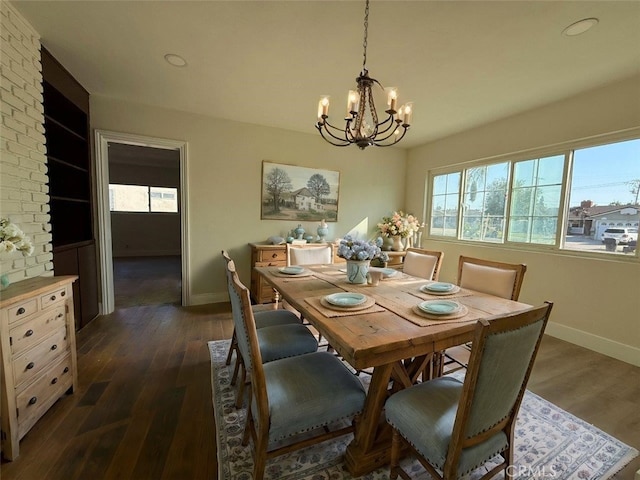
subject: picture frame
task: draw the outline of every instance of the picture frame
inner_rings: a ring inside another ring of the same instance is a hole
[[[261,220],[317,221],[336,222],[338,218],[338,208],[340,173],[336,171],[283,164],[265,160],[262,163]]]

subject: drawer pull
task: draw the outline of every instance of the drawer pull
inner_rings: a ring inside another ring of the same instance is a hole
[[[31,362],[27,364],[26,369],[28,370],[33,369],[35,365],[34,362]]]
[[[57,318],[62,318],[63,316],[63,314],[61,313],[57,315]]]
[[[20,307],[17,311],[16,313],[17,315],[21,315],[25,313],[25,309],[22,307]]]
[[[52,385],[56,384],[58,382],[58,378],[56,377],[52,379],[51,382]]]
[[[56,296],[54,295],[53,294],[50,298],[51,301],[55,301],[56,300]]]
[[[36,398],[35,396],[31,398],[28,403],[30,405],[34,405],[37,401],[37,396]]]
[[[272,258],[275,258],[273,259],[277,258],[277,254],[275,253],[273,253],[272,256]]]
[[[28,337],[32,336],[34,332],[33,331],[32,329],[29,329],[25,334],[26,337]]]
[[[63,371],[63,373],[68,373],[69,371],[69,367],[65,367]]]
[[[52,351],[57,349],[57,345],[55,344],[51,346],[51,349]]]
[[[64,291],[60,293],[61,297],[64,297],[66,293],[65,291]]]

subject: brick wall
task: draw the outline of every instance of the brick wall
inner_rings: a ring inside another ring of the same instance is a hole
[[[21,253],[0,254],[0,273],[7,274],[12,283],[33,277],[53,274],[52,252],[47,170],[44,125],[41,64],[40,59],[40,36],[8,2],[3,0],[0,4],[0,104],[1,113],[0,134],[0,217],[8,219],[19,226],[31,239],[34,245],[33,256],[23,257]]]

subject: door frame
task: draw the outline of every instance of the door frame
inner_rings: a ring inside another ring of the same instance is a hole
[[[94,138],[95,144],[96,166],[96,189],[98,221],[98,230],[97,234],[100,262],[102,302],[100,308],[100,313],[104,315],[113,312],[115,308],[114,289],[111,222],[109,204],[109,172],[108,143],[115,143],[163,149],[175,150],[179,152],[180,190],[181,259],[182,283],[181,302],[182,306],[190,305],[188,219],[187,188],[187,142],[183,141],[159,138],[127,133],[109,131],[96,129]]]

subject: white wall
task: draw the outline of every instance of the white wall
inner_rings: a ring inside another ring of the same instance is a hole
[[[52,275],[53,271],[47,169],[45,152],[44,117],[40,55],[40,36],[9,3],[2,1],[0,5],[0,105],[1,111],[0,138],[0,218],[7,218],[21,228],[34,244],[33,256],[26,257],[17,252],[1,255],[0,272],[7,275],[12,283],[43,275]]]
[[[547,333],[640,366],[640,263],[637,258],[605,256],[597,258],[586,258],[576,253],[513,250],[503,246],[489,246],[453,241],[438,241],[423,237],[423,247],[442,250],[445,254],[441,279],[455,281],[458,256],[462,254],[509,262],[526,263],[528,267],[520,298],[524,303],[537,304],[547,300],[556,302]],[[640,77],[635,77],[551,105],[446,138],[411,150],[409,154],[406,180],[407,190],[406,205],[409,210],[422,211],[426,192],[425,181],[430,169],[565,142],[640,126]]]
[[[340,171],[340,192],[338,222],[329,224],[329,239],[340,237],[357,225],[364,223],[369,234],[374,236],[376,223],[385,215],[403,207],[406,163],[406,150],[393,148],[379,149],[336,148],[328,144],[317,135],[310,120],[309,134],[303,134],[124,102],[114,99],[91,95],[91,128],[186,141],[188,156],[188,212],[190,264],[190,303],[202,303],[227,300],[224,268],[220,253],[225,248],[237,261],[242,280],[248,285],[250,278],[250,250],[247,243],[263,241],[273,235],[285,236],[299,222],[287,221],[260,220],[260,211],[262,161],[267,160],[280,163]],[[317,222],[302,222],[307,231],[316,232]]]

